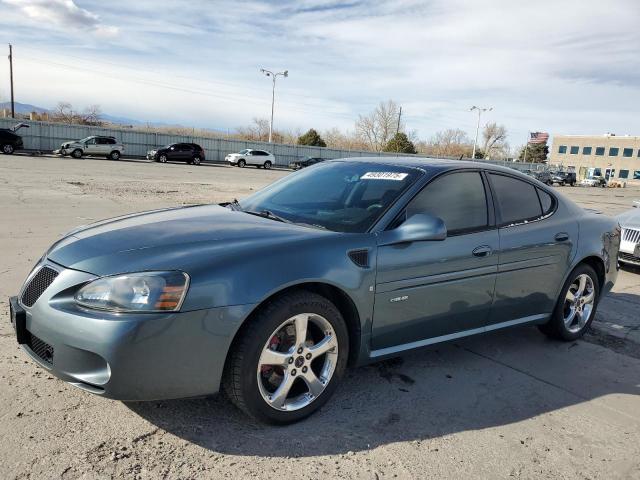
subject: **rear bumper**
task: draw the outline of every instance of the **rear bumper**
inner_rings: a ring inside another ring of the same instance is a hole
[[[238,328],[252,309],[252,304],[186,312],[154,314],[117,314],[79,309],[67,292],[75,285],[81,284],[94,277],[86,273],[64,269],[30,309],[20,305],[24,312],[24,319],[27,335],[21,346],[35,362],[62,380],[92,393],[119,400],[155,400],[209,395],[218,392],[228,350]]]

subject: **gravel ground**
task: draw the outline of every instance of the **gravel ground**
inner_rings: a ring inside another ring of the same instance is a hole
[[[15,343],[7,312],[7,296],[15,294],[34,262],[57,237],[78,224],[139,210],[244,197],[289,172],[209,166],[164,165],[135,161],[78,160],[44,157],[0,156],[0,253],[0,405],[0,478],[297,478],[554,478],[640,478],[640,340],[635,336],[640,329],[640,275],[636,270],[622,271],[613,294],[602,302],[593,332],[582,341],[567,344],[550,341],[530,327],[468,339],[412,353],[395,360],[351,370],[334,398],[317,414],[298,425],[276,428],[254,424],[221,398],[127,404],[103,399],[68,386],[31,362]],[[613,214],[625,210],[640,191],[568,188],[561,189],[581,204]]]

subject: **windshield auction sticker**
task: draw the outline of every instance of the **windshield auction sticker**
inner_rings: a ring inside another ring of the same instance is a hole
[[[361,180],[385,180],[402,181],[407,177],[408,173],[388,172],[366,172],[361,178]]]

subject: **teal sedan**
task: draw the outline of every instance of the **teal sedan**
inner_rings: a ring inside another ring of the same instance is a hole
[[[326,161],[289,175],[242,201],[150,211],[106,220],[74,230],[52,245],[39,261],[9,305],[17,340],[32,360],[66,382],[91,393],[119,400],[147,400],[202,396],[224,391],[238,408],[260,421],[283,424],[303,419],[327,402],[338,386],[346,368],[396,356],[410,350],[517,325],[534,325],[553,338],[570,342],[581,337],[592,322],[600,299],[616,281],[620,228],[616,219],[584,210],[548,186],[517,171],[481,163],[427,159],[361,158]]]

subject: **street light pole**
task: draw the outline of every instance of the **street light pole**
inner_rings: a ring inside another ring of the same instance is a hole
[[[476,131],[473,148],[472,156],[472,160],[475,160],[475,157],[477,145],[481,115],[484,112],[491,111],[493,107],[485,108],[478,107],[474,105],[470,109],[470,111],[478,110],[478,118]]]
[[[279,72],[275,73],[265,69],[261,67],[260,71],[266,76],[272,78],[272,94],[271,113],[271,117],[269,127],[269,135],[268,142],[272,144],[273,124],[274,113],[275,93],[275,89],[277,76],[288,77],[288,70],[282,71],[284,72]]]

